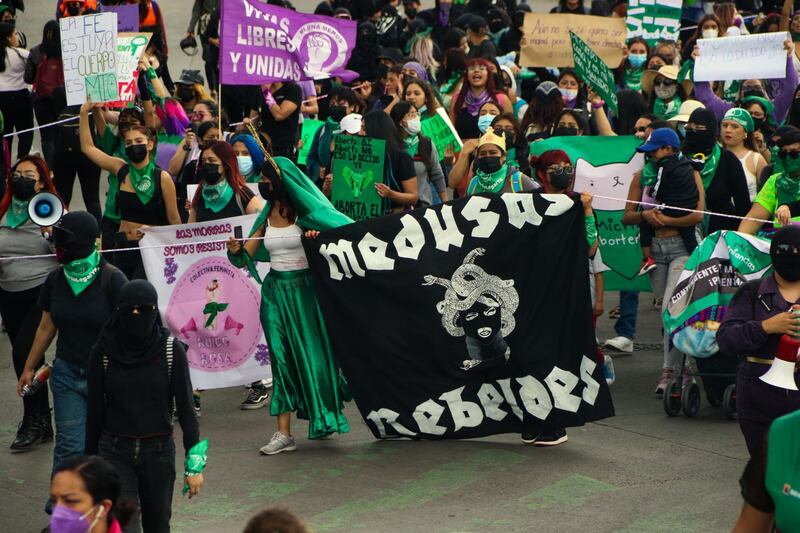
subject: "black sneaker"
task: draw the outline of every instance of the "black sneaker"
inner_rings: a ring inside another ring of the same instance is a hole
[[[193,397],[194,409],[197,417],[201,417],[201,399],[199,394],[195,393],[194,392]]]
[[[537,438],[539,435],[539,433],[522,433],[521,438],[522,442],[526,444],[531,444],[535,443]]]
[[[270,393],[266,385],[265,385],[260,382],[256,382],[250,386],[246,399],[240,404],[240,409],[245,410],[253,410],[261,408],[265,406],[270,397]]]
[[[568,437],[566,431],[563,429],[549,430],[542,433],[535,439],[534,445],[542,447],[555,446],[562,444],[568,441]]]

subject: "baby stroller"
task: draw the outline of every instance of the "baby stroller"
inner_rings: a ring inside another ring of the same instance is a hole
[[[688,376],[701,378],[708,402],[713,406],[723,406],[727,417],[732,420],[737,419],[736,404],[736,386],[735,381],[737,366],[736,358],[718,353],[707,358],[693,357],[699,371],[688,372]],[[686,417],[695,417],[699,413],[701,405],[701,397],[700,386],[695,382],[691,383],[684,387],[684,373],[677,373],[676,377],[667,384],[663,398],[663,408],[668,416],[676,416],[682,411]],[[684,353],[682,363],[685,367],[688,355]]]

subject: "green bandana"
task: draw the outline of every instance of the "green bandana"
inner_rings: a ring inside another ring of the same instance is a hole
[[[513,162],[517,162],[516,153],[516,149],[517,148],[513,147],[507,150],[506,159],[507,163],[509,161],[513,163]],[[519,166],[517,163],[515,166]]]
[[[634,69],[630,68],[625,68],[624,73],[624,85],[629,89],[637,91],[641,90],[641,81],[644,69],[638,68]]]
[[[218,183],[211,186],[203,184],[201,193],[203,197],[205,206],[215,213],[219,213],[230,201],[234,194],[233,188],[228,184],[227,180],[223,180]]]
[[[704,167],[700,172],[703,185],[705,190],[707,191],[716,172],[720,159],[722,148],[717,144],[715,144],[710,155],[706,156],[703,154],[686,154],[688,157],[696,160],[700,159],[704,161]]]
[[[418,151],[419,145],[419,138],[417,134],[413,136],[409,136],[404,139],[405,144],[408,154],[413,158],[415,157]]]
[[[668,120],[678,114],[680,106],[682,102],[677,93],[670,102],[664,102],[661,98],[656,98],[654,105],[653,112],[655,115],[663,120]]]
[[[184,464],[184,473],[185,477],[201,474],[206,466],[207,460],[208,444],[209,446],[208,439],[204,439],[193,446],[187,453]],[[185,484],[182,491],[184,496],[189,490],[188,484]]]
[[[208,328],[214,321],[219,313],[227,309],[229,304],[225,303],[210,302],[205,305],[203,310],[203,314],[209,315],[204,325],[204,328]]]
[[[752,117],[749,112],[744,109],[735,107],[728,110],[723,116],[722,121],[730,121],[735,122],[743,127],[747,133],[752,133],[754,129],[754,123]]]
[[[90,255],[84,258],[75,260],[63,266],[63,270],[65,277],[75,296],[79,295],[93,282],[100,270],[100,262],[101,258],[99,253],[96,248]]]
[[[25,201],[17,199],[16,197],[12,197],[12,201],[6,216],[6,224],[11,228],[16,228],[25,222],[29,219],[28,210],[29,201],[25,200]]]
[[[448,94],[452,92],[456,86],[458,82],[462,79],[464,73],[460,71],[456,71],[451,74],[449,79],[441,85],[440,92],[443,94]]]
[[[656,183],[658,172],[658,166],[657,162],[651,159],[647,158],[641,174],[640,183],[641,187],[648,187],[652,186]]]
[[[774,111],[774,105],[772,102],[765,98],[757,96],[749,96],[742,99],[742,106],[747,106],[752,103],[758,103],[763,109],[765,113],[765,121],[770,125],[774,127],[775,126]]]
[[[793,160],[788,159],[781,161],[784,170],[777,177],[775,183],[775,187],[778,205],[787,205],[800,199],[800,176],[796,177],[791,177],[789,173],[796,170],[790,165],[800,165],[800,159]]]
[[[729,102],[734,102],[738,97],[739,90],[741,83],[739,80],[730,80],[725,82],[723,89],[723,99]]]
[[[491,174],[485,174],[479,170],[476,173],[477,182],[476,186],[472,192],[472,194],[476,194],[485,192],[498,193],[503,187],[508,172],[507,164],[503,164],[499,170]]]
[[[155,159],[151,158],[148,164],[141,169],[136,169],[133,164],[129,164],[129,175],[131,179],[131,184],[136,194],[143,204],[147,204],[153,197],[155,190],[155,183],[152,175],[155,168]]]

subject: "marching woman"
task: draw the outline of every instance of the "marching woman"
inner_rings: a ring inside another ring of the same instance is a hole
[[[202,466],[198,468],[196,462],[204,466],[207,442],[199,443],[199,426],[193,406],[192,389],[185,346],[170,335],[169,330],[161,325],[155,287],[145,280],[133,280],[121,288],[115,310],[103,327],[97,343],[92,349],[87,376],[88,408],[86,422],[86,453],[99,455],[111,463],[120,475],[122,497],[140,503],[141,523],[145,532],[168,532],[175,476],[175,445],[173,439],[173,405],[181,426],[186,459],[186,473],[184,481],[189,487],[190,497],[196,495],[203,483]],[[125,532],[139,532],[139,517],[135,515]]]
[[[270,272],[262,284],[261,320],[271,354],[273,378],[273,395],[270,406],[270,414],[278,418],[278,430],[261,450],[261,454],[272,455],[297,449],[290,427],[292,411],[300,418],[309,420],[308,439],[326,439],[336,432],[345,433],[350,429],[343,412],[343,400],[349,400],[346,384],[335,363],[302,243],[303,230],[312,238],[318,232],[350,223],[350,219],[336,210],[313,183],[288,158],[267,158],[259,184],[260,195],[268,202],[250,232],[252,238],[243,245],[232,237],[228,240],[228,258],[237,267],[247,266],[256,279],[261,280],[252,261],[270,261]]]
[[[154,157],[155,139],[151,129],[140,126],[133,126],[123,133],[126,157],[130,163],[122,159],[107,155],[94,145],[88,122],[88,112],[95,105],[91,102],[86,102],[80,108],[80,131],[81,149],[88,159],[100,168],[116,175],[119,182],[117,205],[121,219],[115,248],[125,248],[136,247],[143,236],[141,230],[149,226],[173,225],[182,223],[177,207],[175,186],[170,175],[156,165]],[[145,275],[141,255],[138,250],[115,253],[115,265],[123,271],[129,279],[143,279]]]
[[[51,258],[19,259],[0,262],[0,314],[12,345],[12,359],[17,378],[21,377],[28,354],[41,318],[41,309],[37,303],[41,289],[50,272],[58,268],[58,263]],[[17,256],[44,255],[52,253],[51,245],[42,236],[40,228],[28,218],[28,205],[31,198],[41,190],[55,194],[55,187],[50,178],[49,170],[44,160],[34,156],[26,156],[15,163],[7,180],[7,187],[0,203],[0,256],[7,258]],[[39,442],[49,442],[53,436],[47,386],[43,385],[35,394],[23,396],[23,418],[11,447],[12,452],[31,451]]]

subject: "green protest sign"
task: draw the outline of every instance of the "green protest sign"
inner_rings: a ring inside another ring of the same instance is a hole
[[[449,117],[443,108],[439,108],[434,116],[421,122],[421,132],[431,139],[438,152],[440,160],[444,158],[448,146],[452,146],[455,152],[459,152],[463,144],[451,122]]]
[[[570,31],[571,40],[576,73],[582,80],[590,85],[594,90],[607,104],[614,113],[618,114],[615,80],[610,70],[599,56],[576,34]]]
[[[385,140],[349,135],[338,135],[334,138],[333,175],[331,201],[337,210],[357,221],[384,215],[384,200],[378,195],[374,184],[383,183],[385,148]]]
[[[301,147],[298,154],[298,164],[305,165],[308,157],[315,134],[325,123],[324,121],[309,119],[305,119],[302,126],[301,135],[302,146]]]
[[[603,137],[577,136],[566,136],[546,139],[531,144],[531,154],[539,155],[548,150],[564,150],[572,160],[576,174],[573,189],[577,192],[587,191],[606,198],[594,198],[593,205],[597,220],[600,251],[603,262],[610,270],[605,272],[605,291],[627,290],[650,291],[650,285],[648,276],[638,276],[642,260],[638,225],[627,226],[621,222],[629,187],[633,174],[642,168],[645,159],[634,151],[642,142],[632,136]]]
[[[628,4],[626,22],[628,33],[627,38],[643,37],[651,48],[660,40],[677,41],[679,36],[682,7],[682,0],[629,0]]]

